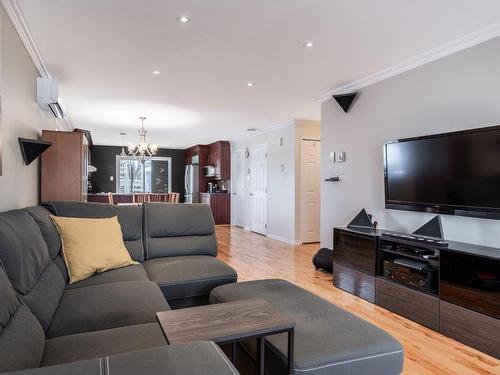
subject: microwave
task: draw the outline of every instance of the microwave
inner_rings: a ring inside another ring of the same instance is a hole
[[[206,177],[215,177],[215,166],[209,165],[203,167],[203,176]]]

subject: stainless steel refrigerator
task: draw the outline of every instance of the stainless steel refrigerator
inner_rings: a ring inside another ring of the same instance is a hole
[[[186,165],[185,170],[185,196],[184,203],[199,203],[199,165],[194,165]]]

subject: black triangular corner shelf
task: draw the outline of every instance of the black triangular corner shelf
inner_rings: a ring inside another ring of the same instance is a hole
[[[353,102],[353,101],[357,94],[357,91],[353,93],[341,94],[337,95],[333,95],[333,97],[344,111],[346,113],[348,112]]]
[[[25,165],[29,165],[39,156],[52,145],[52,142],[44,141],[33,139],[19,138],[19,142],[23,158]]]

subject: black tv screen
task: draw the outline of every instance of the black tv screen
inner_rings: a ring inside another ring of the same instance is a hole
[[[500,219],[500,126],[491,127],[387,142],[384,147],[386,208],[408,210]]]

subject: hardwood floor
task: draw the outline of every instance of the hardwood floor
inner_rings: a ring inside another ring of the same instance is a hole
[[[238,273],[239,281],[272,278],[282,278],[294,283],[382,328],[399,340],[404,347],[405,357],[404,374],[456,374],[461,375],[484,374],[500,374],[500,361],[424,327],[334,287],[331,275],[314,269],[311,260],[320,245],[312,244],[295,246],[246,231],[234,226],[217,226],[217,235],[219,243],[219,258],[231,265]]]

